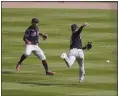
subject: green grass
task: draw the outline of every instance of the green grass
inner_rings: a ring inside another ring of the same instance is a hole
[[[111,10],[83,10],[75,9],[77,10],[71,9],[11,9],[3,8],[2,11],[2,96],[117,96],[116,88],[117,84],[116,72],[117,74],[116,61],[116,34],[115,30],[116,24],[115,19],[116,21],[116,17],[115,11]],[[22,67],[20,71],[16,72],[15,67],[20,57],[24,52],[24,43],[22,39],[25,29],[30,25],[30,21],[34,17],[38,17],[40,20],[40,31],[49,35],[48,40],[44,41],[41,38],[40,41],[41,41],[40,46],[43,50],[46,55],[49,66],[50,69],[56,72],[55,76],[46,76],[42,65],[40,60],[32,54],[24,61]],[[78,65],[76,61],[72,68],[67,68],[60,56],[62,52],[69,52],[69,41],[71,33],[70,30],[70,25],[74,23],[81,24],[87,21],[90,23],[90,26],[86,27],[83,31],[81,35],[82,36],[83,44],[84,45],[89,41],[93,41],[93,48],[89,51],[84,51],[85,55],[85,68],[86,74],[85,79],[83,83],[79,83],[78,78]],[[108,65],[106,62],[109,58],[110,62]]]

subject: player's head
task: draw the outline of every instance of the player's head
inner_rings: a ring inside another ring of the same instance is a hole
[[[78,28],[77,24],[72,24],[71,26],[71,30],[72,32],[76,31],[79,27]]]
[[[32,25],[33,26],[35,27],[38,26],[39,21],[38,18],[34,17],[34,19],[33,17],[31,21]]]

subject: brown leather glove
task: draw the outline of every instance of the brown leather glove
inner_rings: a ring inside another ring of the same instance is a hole
[[[49,35],[45,34],[42,36],[44,41],[45,40],[49,37],[47,36]]]

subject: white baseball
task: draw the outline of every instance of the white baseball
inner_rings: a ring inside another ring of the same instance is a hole
[[[90,25],[87,21],[85,24],[86,26]]]
[[[105,62],[110,63],[110,61],[108,60]]]

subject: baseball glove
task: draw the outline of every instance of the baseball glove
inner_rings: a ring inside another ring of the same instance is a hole
[[[89,50],[92,48],[92,42],[88,42],[84,47],[81,48],[84,50],[86,49]]]
[[[45,34],[42,36],[44,41],[45,40],[49,37],[47,36],[49,35]]]

